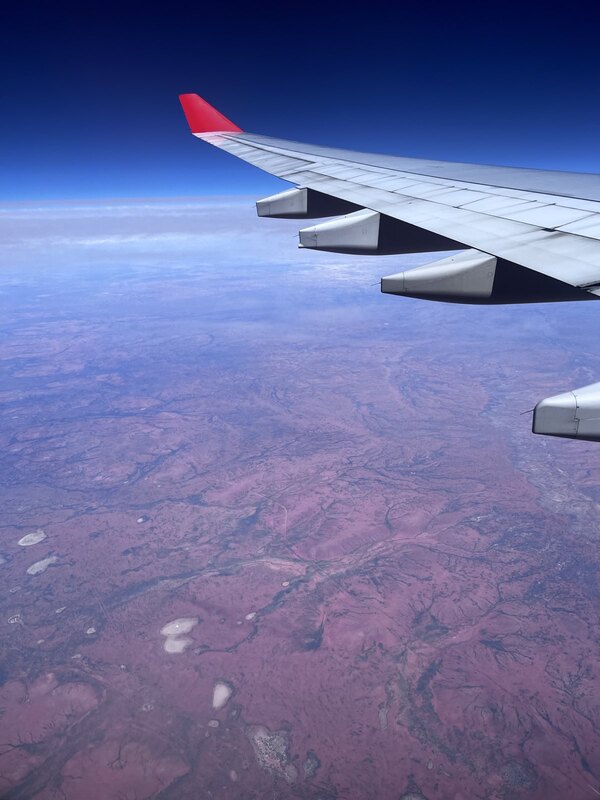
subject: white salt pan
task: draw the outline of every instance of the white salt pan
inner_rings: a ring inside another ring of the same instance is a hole
[[[160,633],[164,636],[173,636],[189,634],[198,622],[198,618],[194,618],[179,618],[168,623],[161,629]]]
[[[192,644],[192,640],[186,636],[198,623],[198,618],[179,618],[164,625],[160,632],[165,638],[164,649],[167,653],[176,654],[183,653],[188,646]]]
[[[232,687],[227,683],[219,681],[215,684],[213,692],[213,700],[212,702],[213,708],[218,709],[224,707],[230,698],[233,692]]]
[[[192,642],[192,640],[186,637],[175,637],[167,636],[164,644],[164,648],[167,653],[182,653]]]
[[[26,547],[34,545],[41,542],[47,538],[45,532],[41,529],[39,529],[34,532],[28,534],[22,537],[18,542],[18,546]]]
[[[27,574],[32,575],[37,575],[44,572],[50,565],[55,563],[59,560],[57,556],[51,556],[47,558],[37,562],[33,564],[26,570]]]

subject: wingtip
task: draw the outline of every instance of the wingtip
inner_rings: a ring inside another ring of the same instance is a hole
[[[179,94],[179,98],[188,124],[192,133],[223,132],[242,132],[242,129],[232,122],[197,94],[193,93]]]

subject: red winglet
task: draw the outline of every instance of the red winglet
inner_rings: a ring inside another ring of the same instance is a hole
[[[239,132],[243,131],[198,95],[193,94],[180,94],[179,98],[183,108],[187,121],[192,133],[200,133],[217,131],[222,132]]]

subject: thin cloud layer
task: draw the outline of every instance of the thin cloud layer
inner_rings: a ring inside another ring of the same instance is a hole
[[[123,263],[138,265],[211,264],[215,265],[274,264],[286,263],[286,267],[312,266],[336,273],[338,279],[363,274],[384,274],[392,271],[399,262],[405,267],[428,260],[427,256],[393,257],[394,267],[387,269],[390,259],[378,259],[377,269],[372,259],[341,258],[331,254],[306,253],[297,249],[297,233],[303,222],[257,219],[252,198],[185,198],[178,200],[133,200],[25,203],[7,203],[0,207],[0,263],[5,267],[30,267],[75,266]]]

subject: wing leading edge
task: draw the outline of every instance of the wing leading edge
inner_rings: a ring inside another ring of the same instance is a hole
[[[257,202],[258,216],[303,219],[338,217],[300,230],[301,248],[370,255],[457,250],[463,251],[421,267],[383,278],[380,287],[386,293],[454,302],[478,304],[591,300],[600,298],[600,175],[485,166],[387,156],[321,147],[244,132],[196,94],[179,95],[192,134],[297,187]],[[552,403],[544,409],[544,434],[565,436],[564,429],[552,434]]]

